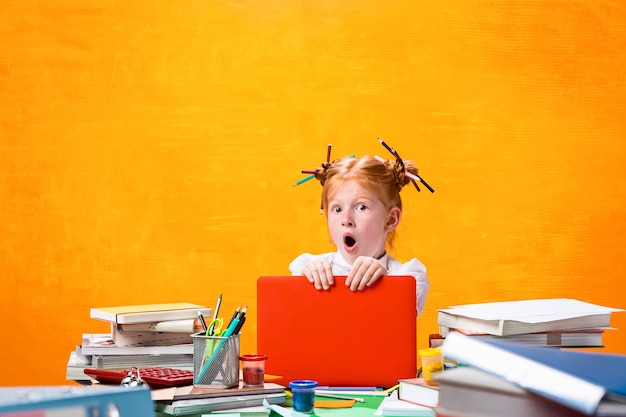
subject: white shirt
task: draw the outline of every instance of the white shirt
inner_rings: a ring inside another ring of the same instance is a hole
[[[430,285],[426,273],[426,267],[418,260],[414,258],[403,264],[387,254],[378,260],[387,267],[387,275],[408,276],[406,275],[414,276],[416,280],[416,285],[417,315],[419,316],[423,311]],[[313,260],[321,258],[325,259],[331,264],[333,275],[338,276],[347,276],[353,266],[346,262],[339,252],[332,252],[316,255],[305,253],[300,255],[290,263],[289,268],[292,275],[301,276],[303,268]]]

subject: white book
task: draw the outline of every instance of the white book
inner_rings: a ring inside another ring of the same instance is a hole
[[[376,411],[374,415],[389,416],[406,416],[429,417],[435,417],[435,412],[433,408],[420,405],[399,399],[397,391],[393,391],[388,397],[384,398],[379,407]]]
[[[211,308],[191,303],[182,302],[176,303],[148,304],[90,308],[90,318],[106,321],[113,323],[122,324],[157,322],[173,320],[195,319],[199,312],[206,317],[211,316]]]
[[[437,406],[439,399],[439,386],[429,385],[424,378],[420,377],[421,378],[416,378],[400,379],[398,385],[398,398],[402,400],[429,407],[433,407]]]
[[[82,344],[77,347],[77,352],[83,356],[94,355],[129,355],[152,354],[193,354],[194,347],[193,343],[187,344],[183,344],[156,346],[116,346],[113,341],[110,334],[83,334]]]
[[[600,327],[610,327],[611,313],[625,310],[601,306],[572,299],[534,299],[461,305],[439,310],[438,315],[438,326],[491,334],[501,336],[569,329]]]

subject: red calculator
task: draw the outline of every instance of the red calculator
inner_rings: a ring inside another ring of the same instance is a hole
[[[189,370],[175,368],[161,367],[148,367],[146,368],[139,368],[132,371],[134,376],[144,381],[150,388],[154,389],[190,385],[193,383],[193,371]],[[131,370],[118,371],[98,369],[86,368],[83,373],[103,384],[115,384],[120,385],[123,379],[130,375]]]

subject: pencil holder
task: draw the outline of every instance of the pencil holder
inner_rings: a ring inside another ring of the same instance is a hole
[[[208,388],[231,388],[239,385],[239,365],[240,343],[240,333],[229,337],[223,337],[207,336],[203,333],[197,333],[192,335],[194,347],[193,358],[194,368],[193,372],[194,376],[194,386]]]

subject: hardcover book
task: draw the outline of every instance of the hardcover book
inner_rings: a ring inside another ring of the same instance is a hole
[[[200,305],[183,302],[178,303],[150,304],[91,308],[90,313],[91,318],[119,324],[125,324],[155,322],[159,322],[171,320],[195,319],[200,311],[206,317],[211,316],[211,309]]]
[[[438,405],[439,390],[438,386],[429,385],[424,378],[411,378],[409,379],[403,379],[399,380],[398,395],[399,399],[421,405],[430,407],[434,407]]]

